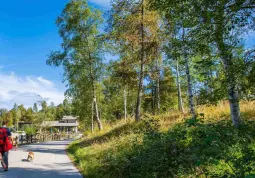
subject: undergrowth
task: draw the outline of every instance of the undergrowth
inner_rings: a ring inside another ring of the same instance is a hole
[[[189,177],[232,177],[246,177],[248,178],[255,177],[255,135],[254,104],[248,103],[247,107],[242,109],[242,116],[245,121],[239,129],[235,129],[232,125],[227,112],[223,115],[216,109],[220,106],[210,106],[198,109],[205,112],[205,117],[196,119],[183,119],[183,116],[176,114],[169,115],[169,118],[165,115],[154,117],[148,116],[139,123],[132,122],[122,123],[108,130],[97,135],[89,136],[70,145],[68,151],[71,156],[82,172],[85,177],[89,177],[98,178],[102,177],[107,178],[120,178],[124,177],[137,178],[144,178]],[[212,118],[212,112],[216,112],[217,118]],[[208,117],[207,111],[211,114]]]

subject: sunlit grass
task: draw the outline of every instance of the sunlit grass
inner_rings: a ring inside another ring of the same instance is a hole
[[[207,121],[217,121],[221,120],[230,119],[230,110],[229,105],[227,101],[223,101],[217,105],[202,106],[198,107],[198,113],[204,113],[205,119]],[[255,101],[241,101],[240,103],[240,107],[241,115],[244,119],[254,119],[255,117]]]
[[[216,106],[200,106],[197,111],[204,114],[204,124],[190,127],[187,127],[185,123],[190,116],[176,111],[155,116],[144,114],[144,119],[152,118],[157,122],[136,123],[132,117],[126,121],[122,120],[114,123],[104,123],[104,130],[99,132],[91,133],[87,132],[85,138],[76,142],[69,146],[68,151],[79,168],[85,177],[161,177],[158,175],[175,175],[178,177],[188,177],[198,175],[198,177],[205,177],[206,170],[211,175],[225,175],[229,174],[233,176],[237,175],[252,174],[253,172],[246,171],[246,167],[238,166],[238,160],[242,161],[248,159],[247,165],[249,170],[254,160],[253,156],[249,156],[248,150],[255,155],[255,145],[253,136],[255,132],[254,127],[248,125],[240,132],[231,126],[229,107],[228,102],[223,102]],[[251,120],[255,121],[255,109],[254,111],[255,102],[247,102],[243,101],[240,103],[242,115],[245,122]],[[166,169],[165,164],[171,164],[171,170],[161,171],[161,169]],[[229,166],[236,167],[237,171],[233,172]],[[179,160],[179,163],[172,165],[175,160]],[[158,128],[154,125],[155,123],[159,124]],[[168,154],[173,156],[168,158]],[[194,161],[189,160],[194,159]]]

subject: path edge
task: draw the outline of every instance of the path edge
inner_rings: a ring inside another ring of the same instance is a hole
[[[68,149],[69,145],[73,143],[73,141],[75,141],[74,139],[72,142],[68,144],[65,148],[65,152],[68,158],[71,162],[73,165],[77,170],[83,178],[85,178],[81,172],[82,172],[78,165],[76,164],[74,160],[68,152]]]

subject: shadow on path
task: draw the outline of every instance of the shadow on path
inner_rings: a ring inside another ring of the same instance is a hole
[[[27,152],[31,151],[37,153],[42,153],[57,154],[61,154],[65,155],[66,153],[65,149],[68,144],[69,144],[70,140],[68,141],[55,141],[51,143],[51,142],[42,143],[38,143],[34,144],[21,146],[19,149],[24,151]]]
[[[16,151],[11,151],[9,159],[10,166],[8,172],[4,172],[0,167],[0,178],[70,178],[83,178],[79,172],[73,165],[71,161],[68,157],[65,150],[67,145],[69,145],[73,140],[68,140],[66,141],[57,141],[27,145],[22,146]],[[35,155],[33,162],[28,162],[26,159],[29,151],[33,151]]]
[[[3,178],[45,178],[49,177],[64,178],[81,178],[80,174],[76,172],[72,169],[68,169],[62,170],[64,169],[58,170],[51,170],[35,168],[27,168],[11,167],[8,172],[4,172],[3,170],[0,170],[0,177]]]

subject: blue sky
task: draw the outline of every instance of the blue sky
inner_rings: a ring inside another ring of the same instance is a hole
[[[52,101],[58,104],[64,99],[65,86],[62,82],[62,68],[53,68],[46,65],[47,54],[52,50],[60,49],[59,48],[61,41],[59,37],[55,21],[57,17],[61,12],[68,0],[9,0],[7,1],[2,1],[0,8],[0,107],[11,108],[14,103],[23,104],[27,107],[33,105],[31,104],[42,99],[46,99],[50,102]],[[109,4],[110,0],[90,0],[89,3],[98,8],[105,9],[109,8]]]
[[[58,34],[57,28],[54,21],[61,12],[68,0],[6,0],[1,2],[0,11],[0,108],[4,107],[10,109],[15,103],[19,104],[23,104],[27,107],[31,106],[34,102],[44,99],[50,102],[52,101],[56,104],[59,104],[64,98],[65,85],[62,82],[62,68],[53,68],[46,65],[47,54],[52,50],[60,49],[59,48],[61,41]],[[109,9],[110,0],[89,0],[89,3],[94,6],[101,9]],[[254,44],[255,36],[254,33],[247,37],[247,46],[252,47]]]

